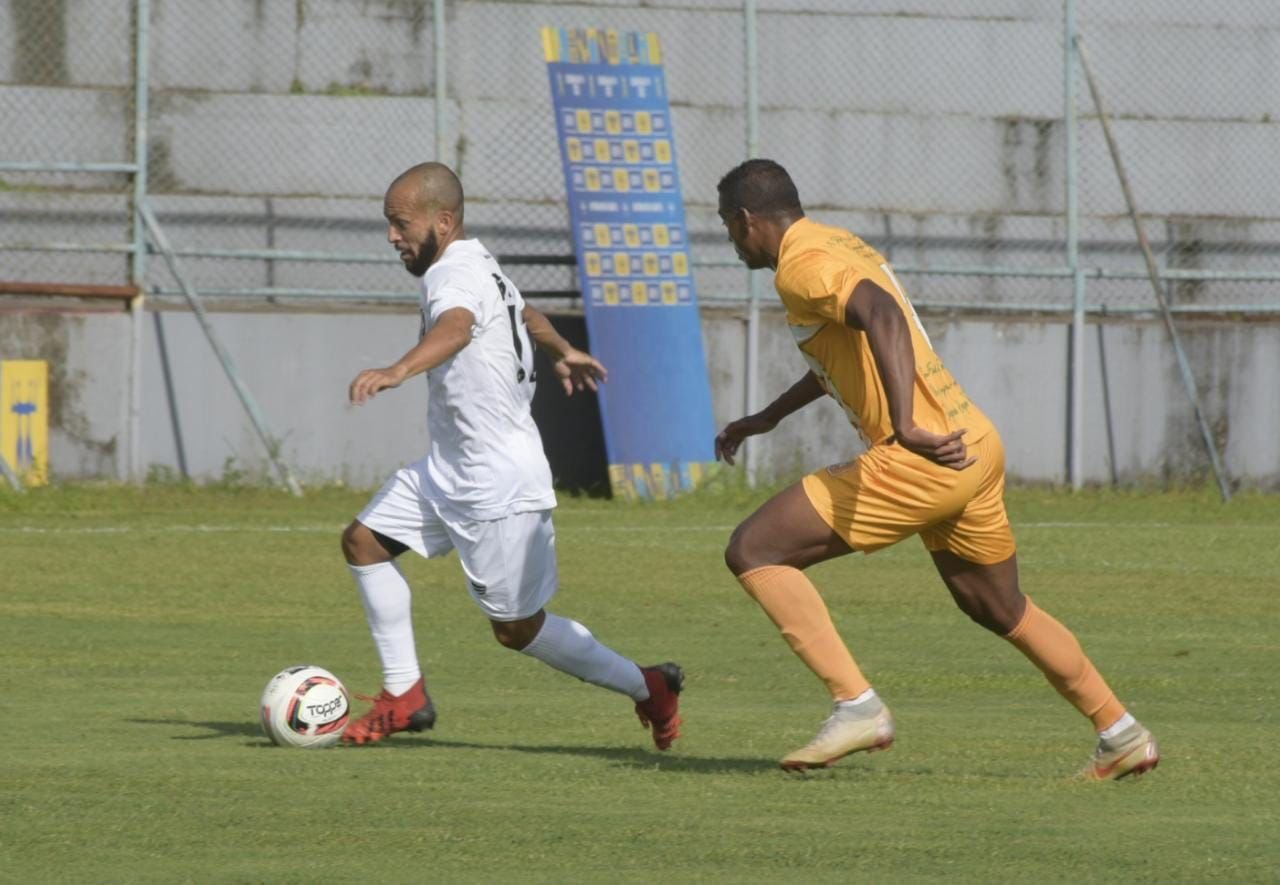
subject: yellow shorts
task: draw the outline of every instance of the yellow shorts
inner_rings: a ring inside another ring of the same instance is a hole
[[[868,554],[918,533],[929,551],[947,550],[971,562],[993,565],[1014,555],[1016,547],[1004,504],[1004,449],[998,433],[992,429],[968,449],[978,462],[961,471],[937,465],[896,445],[876,445],[853,461],[817,471],[803,478],[804,491],[822,519],[855,550]]]

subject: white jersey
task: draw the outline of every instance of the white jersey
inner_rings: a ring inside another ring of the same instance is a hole
[[[429,453],[421,464],[423,495],[463,519],[492,520],[518,513],[553,509],[556,503],[549,467],[531,411],[535,377],[533,347],[522,314],[525,304],[520,293],[478,239],[465,239],[452,242],[422,278],[422,335],[426,334],[447,310],[463,307],[475,316],[471,342],[451,358],[428,372],[429,396],[428,411]]]

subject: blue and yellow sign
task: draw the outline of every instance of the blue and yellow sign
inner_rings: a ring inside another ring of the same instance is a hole
[[[542,40],[549,73],[591,350],[610,370],[610,379],[599,395],[613,493],[623,497],[660,498],[697,485],[714,459],[712,410],[667,91],[657,34],[611,30],[542,28]]]
[[[45,485],[48,480],[48,363],[40,360],[0,360],[0,453],[25,485]]]

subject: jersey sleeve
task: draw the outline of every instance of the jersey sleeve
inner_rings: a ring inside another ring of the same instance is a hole
[[[430,281],[427,303],[428,317],[431,324],[436,323],[442,314],[454,308],[464,308],[470,311],[479,325],[484,321],[484,298],[482,288],[462,274],[450,273]]]
[[[847,302],[858,283],[868,277],[855,266],[836,260],[821,252],[814,251],[797,256],[790,264],[778,287],[786,308],[795,321],[802,323],[830,322],[844,325]]]

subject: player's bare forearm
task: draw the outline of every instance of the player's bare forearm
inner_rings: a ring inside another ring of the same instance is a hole
[[[361,404],[381,391],[399,386],[406,380],[442,364],[469,344],[475,319],[474,314],[465,308],[454,308],[444,312],[421,340],[392,365],[384,368],[363,370],[352,382],[349,388],[349,401],[354,404]]]
[[[775,425],[786,417],[825,395],[824,389],[814,373],[810,371],[762,410],[761,416]]]
[[[576,391],[589,390],[596,391],[599,383],[607,380],[607,370],[601,363],[589,354],[575,348],[557,332],[547,317],[527,304],[521,314],[532,339],[551,359],[554,372],[567,395],[571,395]]]
[[[530,335],[535,344],[554,360],[558,360],[574,349],[571,344],[558,333],[548,318],[533,307],[527,305],[523,308],[522,316]]]
[[[747,437],[770,432],[782,419],[812,402],[823,395],[825,391],[814,374],[809,371],[806,375],[761,411],[729,423],[714,440],[714,448],[717,459],[733,465],[739,448]]]

